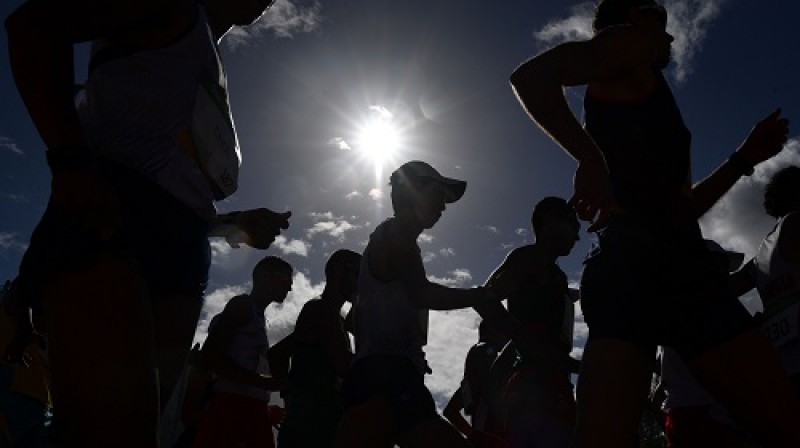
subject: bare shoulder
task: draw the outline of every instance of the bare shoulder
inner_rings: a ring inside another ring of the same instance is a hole
[[[623,25],[611,27],[598,33],[588,40],[567,42],[559,45],[536,56],[519,67],[512,76],[512,83],[516,84],[523,79],[539,72],[541,76],[556,77],[563,86],[587,85],[594,83],[601,83],[624,78],[650,70],[656,55],[656,43],[649,36],[630,26]]]

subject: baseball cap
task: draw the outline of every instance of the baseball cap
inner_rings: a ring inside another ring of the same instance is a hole
[[[426,162],[420,161],[409,161],[402,165],[391,174],[390,179],[390,184],[394,186],[407,184],[414,185],[421,179],[426,179],[435,181],[445,187],[445,202],[450,203],[457,202],[463,195],[466,188],[466,182],[461,180],[444,177],[439,172]]]

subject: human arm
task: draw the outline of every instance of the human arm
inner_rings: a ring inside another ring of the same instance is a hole
[[[215,222],[210,231],[209,236],[214,237],[224,237],[231,247],[238,248],[240,243],[244,243],[254,248],[261,249],[267,249],[279,234],[281,229],[288,229],[291,212],[278,213],[265,208],[259,208],[250,210],[240,211],[217,215]]]
[[[244,296],[237,296],[232,299],[217,318],[218,320],[211,330],[202,348],[203,360],[207,368],[213,372],[219,377],[234,382],[253,386],[268,390],[279,390],[282,384],[278,379],[245,369],[239,366],[227,355],[227,351],[234,339],[236,332],[248,322],[252,315],[252,309],[248,298]]]
[[[655,45],[630,27],[612,27],[587,41],[566,43],[553,48],[523,63],[511,75],[510,82],[518,100],[533,121],[579,163],[574,176],[574,194],[570,200],[583,220],[595,220],[589,231],[600,229],[615,205],[611,192],[605,160],[596,144],[571,111],[564,95],[563,87],[594,83],[601,88],[608,86],[607,90],[614,91],[612,80],[625,79],[643,68],[650,68],[655,57]]]
[[[464,417],[461,412],[464,406],[461,386],[452,393],[453,394],[443,410],[443,416],[460,432],[467,437],[471,434],[473,429]]]
[[[776,155],[787,141],[789,121],[781,116],[781,110],[777,109],[756,124],[734,154],[709,175],[692,187],[692,206],[694,214],[698,218],[705,214],[736,182],[742,175],[748,175],[754,166]]]
[[[390,222],[384,236],[372,239],[366,250],[369,254],[369,268],[373,276],[383,281],[400,281],[406,289],[408,299],[413,307],[422,309],[443,310],[466,308],[474,306],[482,301],[499,299],[486,288],[452,288],[429,281],[426,275],[423,264],[416,241],[416,235],[411,236],[404,233],[403,229],[398,229],[395,222]]]
[[[800,266],[800,213],[795,212],[786,216],[781,226],[781,232],[777,244],[777,249],[782,257],[787,261]]]

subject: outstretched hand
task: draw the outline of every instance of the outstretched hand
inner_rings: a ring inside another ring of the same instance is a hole
[[[781,109],[779,108],[757,123],[750,132],[738,150],[738,153],[748,162],[753,166],[768,159],[780,152],[787,140],[787,136],[789,131],[789,120],[781,116]]]
[[[612,195],[611,187],[608,172],[603,158],[598,156],[584,159],[580,161],[573,180],[574,188],[574,193],[568,202],[574,207],[580,219],[592,223],[586,231],[594,232],[604,227],[610,214],[617,206]]]
[[[256,249],[264,249],[268,248],[279,234],[281,230],[289,228],[289,219],[291,216],[291,212],[278,213],[265,208],[260,208],[256,209],[243,211],[237,214],[235,224],[240,232],[227,238],[228,243],[233,247],[238,247],[239,243],[244,243]]]

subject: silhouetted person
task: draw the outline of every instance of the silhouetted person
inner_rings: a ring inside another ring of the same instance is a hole
[[[586,260],[580,288],[582,308],[590,333],[583,357],[578,392],[577,448],[632,446],[651,379],[656,345],[663,344],[675,348],[701,382],[751,430],[772,446],[800,446],[800,419],[791,386],[767,340],[751,327],[749,314],[731,298],[726,276],[717,274],[696,222],[741,176],[750,174],[754,165],[780,152],[789,128],[778,109],[757,124],[734,154],[709,176],[692,187],[690,168],[690,135],[661,71],[669,64],[672,38],[666,31],[667,11],[653,0],[602,0],[596,8],[593,37],[587,41],[563,43],[525,62],[511,76],[511,83],[520,102],[533,120],[578,163],[574,178],[574,194],[570,201],[583,219],[594,221],[588,230],[599,231],[599,244]],[[562,89],[576,85],[586,85],[583,128],[569,108]]]
[[[46,147],[52,176],[50,201],[21,264],[19,278],[34,308],[43,304],[49,326],[53,395],[63,444],[79,446],[126,445],[140,447],[156,445],[160,403],[166,403],[178,379],[194,335],[210,263],[209,233],[265,249],[288,223],[288,214],[280,215],[264,209],[217,217],[213,202],[233,193],[237,185],[239,148],[228,105],[227,84],[216,45],[233,25],[246,25],[256,20],[273,2],[168,0],[157,2],[97,2],[85,0],[29,0],[6,18],[10,64],[19,92]],[[92,40],[92,55],[83,97],[76,108],[74,94],[73,46]]]
[[[443,410],[443,414],[469,441],[473,447],[488,448],[494,446],[504,446],[503,440],[498,437],[499,432],[495,431],[489,415],[490,387],[490,374],[492,366],[500,351],[508,343],[508,338],[484,321],[479,324],[479,341],[469,349],[465,360],[464,375],[460,386],[454,393]],[[461,413],[462,409],[470,417],[470,421],[465,420]]]
[[[538,202],[532,212],[531,223],[535,242],[512,250],[490,278],[489,285],[496,277],[505,275],[518,280],[508,297],[508,313],[520,323],[527,336],[549,351],[556,352],[567,358],[572,350],[574,319],[574,306],[566,275],[557,264],[558,258],[569,255],[579,237],[580,224],[573,208],[563,198],[547,197]],[[502,352],[496,362],[499,366],[513,365],[510,377],[502,386],[502,434],[509,447],[567,447],[571,440],[575,417],[575,405],[569,373],[577,373],[577,362],[573,361],[570,365],[544,362],[535,358],[529,351],[512,341]]]
[[[282,303],[292,287],[292,267],[282,259],[268,255],[253,268],[253,287],[250,293],[233,297],[219,314],[210,321],[208,336],[203,345],[202,354],[205,366],[217,376],[214,385],[214,396],[206,410],[194,441],[193,447],[253,446],[258,447],[274,447],[269,405],[271,391],[278,391],[282,384],[270,375],[267,353],[269,346],[265,309],[271,303]]]
[[[446,310],[470,307],[484,301],[499,300],[498,293],[483,287],[468,289],[449,288],[429,281],[426,276],[417,239],[424,230],[432,228],[440,218],[447,204],[459,200],[465,191],[466,182],[445,177],[428,164],[420,161],[412,161],[400,166],[390,177],[392,203],[394,216],[380,224],[371,235],[363,256],[360,268],[358,298],[354,306],[355,320],[355,360],[345,380],[343,391],[347,409],[338,433],[336,446],[349,448],[399,445],[403,447],[449,447],[468,446],[466,440],[450,425],[438,415],[433,398],[424,384],[424,375],[430,372],[422,347],[427,343],[428,310]]]
[[[325,267],[326,283],[320,298],[311,300],[303,305],[292,334],[286,338],[291,341],[291,365],[287,384],[282,392],[286,405],[286,418],[279,431],[278,444],[279,448],[321,448],[333,446],[336,431],[344,410],[340,392],[341,384],[352,360],[353,355],[348,334],[345,328],[345,321],[341,314],[344,302],[352,302],[357,290],[361,255],[350,250],[340,248],[330,256]]]

